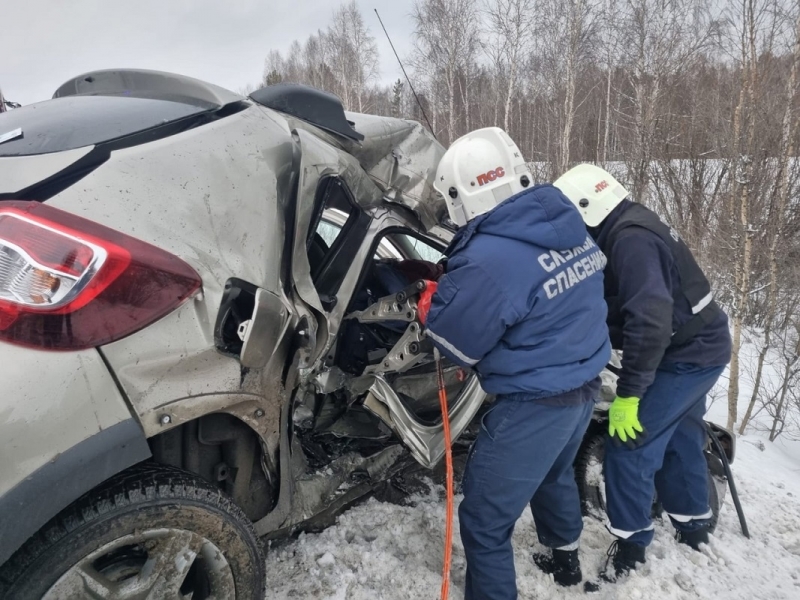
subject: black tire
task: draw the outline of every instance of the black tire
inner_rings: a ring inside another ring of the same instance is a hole
[[[585,437],[577,455],[574,465],[575,475],[581,500],[582,514],[600,519],[604,518],[606,510],[605,498],[601,484],[604,473],[603,466],[605,451],[605,435],[596,431]]]
[[[602,428],[593,428],[586,436],[577,455],[574,466],[576,480],[581,500],[582,512],[584,516],[590,516],[603,521],[606,516],[606,506],[603,485],[604,472],[602,467],[604,459],[606,436]],[[711,523],[710,527],[713,532],[718,523],[721,504],[715,480],[722,467],[717,468],[714,462],[720,460],[706,452],[706,457],[708,465],[709,497],[709,504],[712,511]],[[652,514],[653,518],[660,517],[662,513],[661,505],[656,495],[654,499]]]
[[[709,490],[709,504],[712,511],[712,515],[710,525],[710,532],[714,532],[718,524],[724,496],[724,489],[727,485],[727,481],[724,475],[724,471],[720,459],[709,452],[705,453],[708,468]],[[719,495],[719,486],[723,488],[723,492],[722,497]]]
[[[60,598],[61,591],[51,592],[54,586],[81,564],[90,564],[92,569],[110,569],[109,557],[87,558],[118,542],[126,545],[109,551],[124,566],[114,565],[115,585],[130,577],[135,565],[147,560],[155,561],[156,557],[147,553],[161,542],[150,537],[139,543],[134,540],[145,531],[171,531],[182,540],[189,536],[194,544],[203,543],[203,553],[189,554],[182,545],[179,555],[192,561],[182,574],[174,575],[165,568],[161,579],[180,586],[193,592],[195,599],[200,599],[222,580],[217,574],[218,563],[209,568],[214,582],[203,580],[206,549],[219,550],[214,559],[224,563],[225,583],[233,582],[236,600],[263,600],[265,593],[265,562],[260,543],[252,524],[236,504],[217,488],[192,474],[173,468],[144,462],[121,473],[68,507],[31,538],[0,570],[0,598],[7,600],[40,600],[47,592]],[[169,545],[168,534],[162,534]]]

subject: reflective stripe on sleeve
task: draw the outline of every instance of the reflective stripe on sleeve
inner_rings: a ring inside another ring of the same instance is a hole
[[[710,304],[713,299],[713,293],[709,292],[706,296],[701,299],[696,305],[692,307],[692,313],[697,314]]]
[[[428,329],[426,330],[426,334],[461,361],[466,364],[473,366],[479,362],[479,359],[474,359],[469,357],[459,350],[449,342],[447,340]]]

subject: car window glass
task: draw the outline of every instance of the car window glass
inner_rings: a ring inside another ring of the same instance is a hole
[[[389,241],[388,237],[383,237],[380,241],[373,257],[374,260],[387,259],[403,260],[406,257],[396,245]]]
[[[405,234],[400,234],[415,252],[417,258],[434,263],[438,263],[444,256],[444,254],[434,247],[421,240]]]
[[[438,263],[445,256],[440,250],[425,241],[404,233],[391,233],[381,239],[379,246],[374,257],[375,259],[384,258],[410,259],[423,260],[434,263]]]
[[[206,112],[208,108],[180,102],[157,99],[116,96],[76,96],[56,99],[30,105],[0,115],[0,136],[20,132],[0,145],[0,156],[21,156],[64,151],[98,144],[164,125],[194,115]]]
[[[337,177],[327,177],[320,182],[315,203],[315,216],[308,230],[307,247],[312,280],[319,293],[325,307],[335,305],[336,300],[335,296],[353,261],[369,226],[370,218],[354,201],[348,187],[343,180]]]
[[[324,252],[326,253],[333,247],[348,225],[356,215],[357,209],[349,199],[341,181],[335,177],[329,177],[321,182],[317,193],[316,206],[316,218],[309,230],[307,244],[310,252],[315,245],[320,246],[324,243]]]
[[[328,210],[324,212],[323,217],[318,226],[316,231],[328,247],[332,246],[334,242],[342,230],[343,226],[332,220],[338,211]],[[342,225],[346,221],[348,215],[343,215],[341,221]]]
[[[322,221],[321,221],[319,226],[317,232],[329,247],[330,247],[341,232],[341,227]]]

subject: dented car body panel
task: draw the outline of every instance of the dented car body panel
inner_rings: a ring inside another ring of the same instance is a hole
[[[57,140],[40,139],[41,153],[0,146],[0,200],[36,201],[119,231],[180,258],[198,274],[202,287],[179,307],[153,323],[97,349],[76,353],[26,349],[0,341],[3,364],[14,364],[18,377],[0,379],[0,434],[17,442],[0,463],[0,499],[49,459],[120,421],[134,423],[146,450],[133,455],[191,471],[217,483],[241,505],[261,536],[277,537],[349,505],[413,463],[432,468],[445,450],[432,354],[420,335],[414,297],[403,303],[406,319],[360,320],[355,316],[408,285],[396,265],[405,259],[437,261],[453,234],[442,223],[446,208],[431,184],[443,147],[416,122],[346,113],[362,141],[333,134],[323,123],[286,114],[205,83],[168,74],[122,70],[78,77],[60,88],[54,103],[113,96],[117,112],[120,93],[138,99],[193,103],[199,108],[181,120],[107,140],[102,125],[89,147],[60,148]],[[454,437],[466,428],[486,398],[475,377],[446,364]],[[35,376],[39,365],[52,364],[56,371],[69,363],[73,384],[55,394]],[[65,411],[71,424],[82,415],[96,415],[62,431],[44,423]],[[36,105],[12,112],[25,129]],[[20,398],[40,412],[24,418]],[[17,549],[8,545],[4,558]]]
[[[433,188],[432,184],[436,169],[443,154],[441,146],[420,123],[353,113],[347,113],[359,131],[364,132],[365,140],[360,146],[351,148],[352,153],[384,192],[384,198],[410,208],[417,216],[428,231],[440,224],[446,216],[446,204]]]

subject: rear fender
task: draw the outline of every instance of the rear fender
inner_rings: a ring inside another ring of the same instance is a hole
[[[30,537],[63,509],[107,479],[129,467],[149,458],[150,450],[141,428],[137,422],[131,418],[103,430],[72,447],[41,467],[0,498],[0,565],[6,560]]]
[[[74,352],[48,352],[0,343],[0,363],[3,367],[0,379],[0,438],[3,444],[0,465],[0,564],[4,561],[49,520],[74,501],[111,476],[149,457],[150,453],[141,424],[135,419],[97,349]]]

